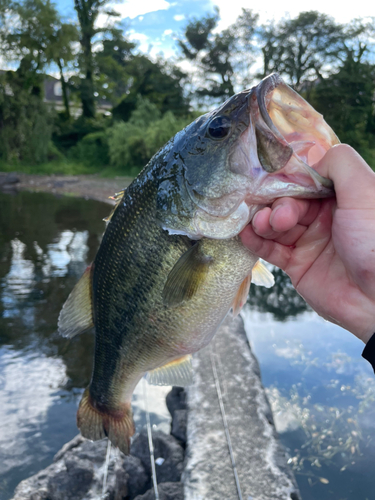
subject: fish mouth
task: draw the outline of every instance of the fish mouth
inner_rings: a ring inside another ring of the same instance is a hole
[[[275,73],[262,80],[258,86],[254,88],[250,101],[250,112],[255,130],[258,159],[262,168],[268,175],[263,178],[267,190],[273,191],[273,197],[289,196],[312,197],[327,197],[333,195],[333,182],[321,175],[311,167],[318,162],[332,146],[340,142],[334,132],[324,120],[322,116],[299,95],[286,84],[279,75]]]

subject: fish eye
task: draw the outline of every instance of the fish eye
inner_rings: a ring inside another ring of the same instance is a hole
[[[228,136],[231,130],[231,119],[225,116],[219,116],[212,119],[208,126],[207,131],[208,135],[212,138],[218,140],[222,139]]]

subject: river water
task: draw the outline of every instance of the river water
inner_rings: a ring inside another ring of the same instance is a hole
[[[21,193],[16,195],[0,194],[0,500],[10,499],[18,482],[50,464],[54,454],[69,440],[77,434],[75,415],[80,396],[90,380],[94,338],[89,332],[70,340],[59,337],[56,330],[57,317],[64,301],[88,264],[93,260],[105,227],[102,220],[110,210],[109,206],[93,201],[43,194]],[[370,367],[359,355],[363,345],[349,334],[317,317],[294,291],[283,272],[275,271],[276,286],[270,290],[253,286],[250,301],[244,316],[249,339],[261,366],[263,381],[275,415],[275,421],[282,440],[290,455],[290,463],[294,470],[304,499],[361,500],[372,499],[375,488],[375,478],[371,471],[375,456],[374,430],[375,416],[375,379]],[[164,400],[168,387],[149,390],[152,426],[168,431],[169,419]],[[135,393],[133,403],[136,424],[138,429],[145,424],[143,393],[140,389]]]

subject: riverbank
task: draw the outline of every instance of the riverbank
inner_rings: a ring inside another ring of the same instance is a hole
[[[0,185],[7,190],[24,190],[34,192],[45,192],[54,194],[79,197],[101,201],[106,203],[113,204],[109,197],[125,188],[132,182],[133,178],[122,176],[111,178],[103,178],[96,175],[80,175],[76,176],[54,175],[36,175],[13,172],[14,173],[0,173]]]

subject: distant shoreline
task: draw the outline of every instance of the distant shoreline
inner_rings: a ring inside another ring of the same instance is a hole
[[[79,175],[75,176],[55,175],[43,175],[19,174],[15,172],[19,182],[13,184],[6,190],[24,190],[34,192],[45,192],[62,195],[86,198],[95,200],[110,204],[114,204],[113,200],[110,200],[109,197],[122,190],[131,183],[133,179],[129,177],[101,178],[96,175]]]

